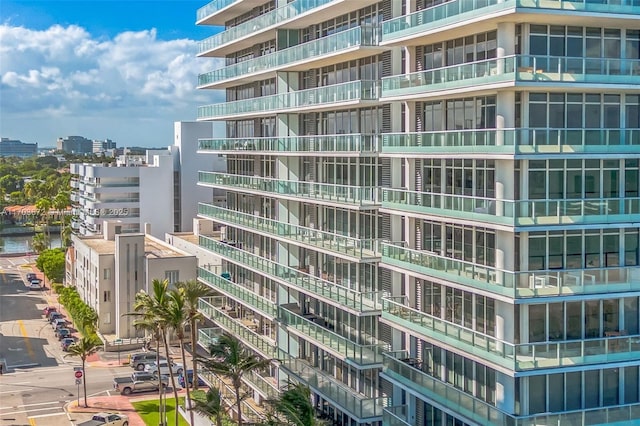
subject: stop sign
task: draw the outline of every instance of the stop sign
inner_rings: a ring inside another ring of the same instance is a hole
[[[81,371],[75,371],[75,377],[79,379],[80,378],[82,378],[83,374],[83,372]]]

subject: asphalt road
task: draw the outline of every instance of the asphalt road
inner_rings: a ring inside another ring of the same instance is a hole
[[[65,357],[58,340],[54,335],[52,328],[42,315],[42,309],[50,303],[48,291],[31,291],[25,286],[24,277],[29,269],[25,268],[28,258],[0,258],[0,360],[4,360],[8,368],[0,378],[0,425],[5,426],[41,426],[65,426],[86,420],[91,416],[87,414],[66,414],[63,409],[66,404],[80,397],[82,402],[82,386],[76,386],[73,367],[81,365],[79,359]],[[96,396],[111,392],[114,377],[130,374],[132,370],[128,367],[88,367],[86,373],[88,396]]]

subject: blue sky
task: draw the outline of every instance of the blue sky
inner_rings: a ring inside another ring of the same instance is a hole
[[[118,0],[77,1],[73,0],[1,0],[0,8],[0,136],[51,147],[59,136],[78,135],[93,139],[112,139],[120,146],[167,146],[173,142],[173,121],[195,121],[198,106],[222,101],[222,93],[196,90],[197,75],[218,67],[219,61],[211,58],[196,58],[197,42],[219,32],[222,28],[195,26],[196,11],[208,1]]]

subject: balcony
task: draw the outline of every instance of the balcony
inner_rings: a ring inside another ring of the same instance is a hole
[[[387,322],[401,327],[421,336],[426,340],[447,345],[468,353],[472,353],[493,364],[498,365],[513,371],[524,371],[542,368],[551,368],[632,360],[637,359],[640,354],[640,336],[612,336],[601,338],[570,341],[559,341],[513,344],[428,314],[409,307],[405,296],[383,298],[383,311],[382,318]]]
[[[624,267],[553,270],[545,270],[522,272],[512,272],[440,255],[432,252],[415,250],[389,243],[382,243],[382,263],[396,270],[405,271],[421,276],[435,277],[511,298],[521,298],[583,294],[592,294],[637,291],[640,285],[640,271],[636,266]]]
[[[310,295],[321,299],[337,307],[350,309],[356,313],[371,312],[379,311],[380,305],[374,301],[380,296],[377,292],[366,293],[358,292],[347,287],[309,274],[293,267],[289,267],[272,260],[260,257],[207,237],[200,235],[199,242],[201,247],[218,255],[229,261],[243,267],[251,269],[262,275]]]
[[[276,307],[273,301],[257,295],[248,289],[240,285],[213,273],[205,268],[198,267],[198,278],[215,289],[234,299],[256,311],[268,318],[273,319],[276,317],[277,313]]]
[[[279,94],[252,98],[243,100],[219,103],[198,107],[197,119],[201,121],[206,120],[225,120],[239,118],[247,118],[265,116],[271,116],[277,113],[298,113],[302,111],[329,109],[344,109],[356,106],[375,105],[378,99],[379,93],[378,81],[362,80]]]
[[[329,157],[342,156],[375,156],[380,150],[378,136],[369,134],[339,134],[331,135],[295,136],[285,137],[263,137],[216,139],[199,139],[198,152],[205,153],[252,155],[286,155],[299,156],[303,154],[310,154],[316,156],[325,156]]]
[[[196,25],[224,25],[225,21],[235,16],[240,15],[251,10],[255,7],[264,3],[264,0],[213,0],[204,6],[198,9],[196,13]]]
[[[408,74],[399,75],[383,78],[382,83],[381,101],[391,101],[420,98],[444,94],[452,90],[456,92],[467,90],[477,91],[481,85],[491,88],[520,86],[542,88],[547,87],[555,89],[559,83],[617,85],[631,89],[640,83],[640,60],[593,58],[515,55],[455,65]]]
[[[310,315],[305,316],[297,314],[282,306],[278,307],[279,318],[284,325],[291,331],[310,341],[316,345],[332,353],[346,362],[361,368],[374,368],[382,362],[382,346],[378,345],[362,345],[355,343],[344,337],[314,322],[318,320],[324,321],[323,319]]]
[[[197,341],[199,345],[208,351],[209,347],[213,344],[216,344],[219,338],[223,332],[220,327],[216,327],[212,328],[206,328],[198,329],[198,339]]]
[[[224,208],[208,204],[199,203],[198,210],[198,215],[205,218],[211,219],[216,222],[239,227],[278,239],[284,240],[303,247],[311,247],[317,250],[329,252],[336,256],[345,256],[356,260],[375,260],[379,259],[378,248],[378,239],[359,239],[327,232],[312,228],[304,227]]]
[[[233,411],[236,403],[236,395],[233,387],[229,380],[204,369],[197,375],[200,377],[207,383],[210,388],[219,389],[221,398],[225,405],[229,407],[229,410]],[[262,424],[265,416],[262,408],[255,403],[252,399],[245,399],[241,402],[242,406],[242,417],[243,421],[252,424]]]
[[[324,204],[333,203],[356,208],[365,207],[376,208],[376,187],[328,184],[315,182],[281,180],[273,178],[264,178],[259,176],[237,175],[213,172],[199,172],[199,185],[209,186],[235,192],[244,192],[272,197],[285,198],[298,201],[317,202]]]
[[[217,324],[228,332],[239,338],[244,343],[266,358],[271,359],[281,359],[287,356],[283,351],[279,350],[272,340],[265,336],[257,333],[244,326],[239,320],[232,318],[222,309],[225,305],[224,297],[214,296],[216,297],[204,298],[199,299],[198,309],[206,317]]]
[[[640,13],[638,0],[632,0],[625,2],[618,0],[606,0],[595,2],[588,0],[565,1],[535,0],[457,0],[444,3],[404,16],[399,17],[383,22],[382,27],[382,45],[390,45],[402,43],[409,45],[414,45],[426,43],[421,37],[436,31],[441,31],[446,27],[454,27],[462,25],[473,25],[482,19],[490,19],[495,17],[518,12],[534,13],[540,11],[564,11],[572,15],[583,12],[608,14],[636,15]],[[564,18],[566,23],[566,18],[561,13],[557,19]]]
[[[370,422],[380,421],[382,416],[382,410],[386,403],[386,398],[369,398],[357,393],[346,385],[321,370],[314,368],[305,361],[300,359],[290,359],[281,363],[282,368],[290,375],[294,376],[297,380],[309,386],[313,391],[324,399],[330,402],[341,410],[360,420],[366,419]]]
[[[635,220],[640,213],[640,197],[622,198],[520,200],[518,201],[461,195],[410,191],[399,189],[382,188],[382,208],[403,211],[409,211],[418,214],[452,217],[464,220],[511,226],[529,226],[571,224],[580,224],[623,223]]]
[[[253,371],[248,372],[243,375],[243,380],[253,388],[265,398],[269,398],[273,399],[278,397],[280,393],[275,378],[271,377],[264,377]]]
[[[586,153],[613,154],[640,154],[640,129],[585,129],[519,128],[517,129],[478,129],[386,134],[382,135],[381,156],[424,156],[430,158],[437,155],[450,156],[453,151],[460,154],[516,155],[521,154],[563,154]]]
[[[368,25],[353,28],[324,37],[277,51],[272,53],[246,60],[214,70],[198,76],[198,89],[218,89],[242,84],[259,79],[266,79],[275,77],[277,71],[298,71],[321,67],[327,64],[349,60],[354,60],[361,57],[370,56],[382,50],[377,48],[379,27]]]
[[[407,421],[408,412],[406,404],[401,406],[387,407],[383,408],[383,419],[382,424],[386,426],[414,426]]]

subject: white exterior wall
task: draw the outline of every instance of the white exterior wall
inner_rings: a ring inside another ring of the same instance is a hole
[[[140,192],[140,230],[142,230],[145,223],[151,224],[151,235],[158,237],[164,237],[165,233],[173,231],[173,214],[174,210],[173,189],[173,174],[174,170],[172,157],[166,154],[164,155],[153,155],[154,166],[143,167],[139,168],[140,178],[139,188]]]
[[[146,289],[145,264],[144,260],[145,248],[144,234],[120,234],[115,237],[116,244],[115,245],[115,295],[116,307],[115,311],[116,335],[120,338],[129,338],[143,335],[142,331],[137,333],[132,324],[136,318],[125,314],[133,311],[133,307],[135,300],[135,294],[140,290]]]

